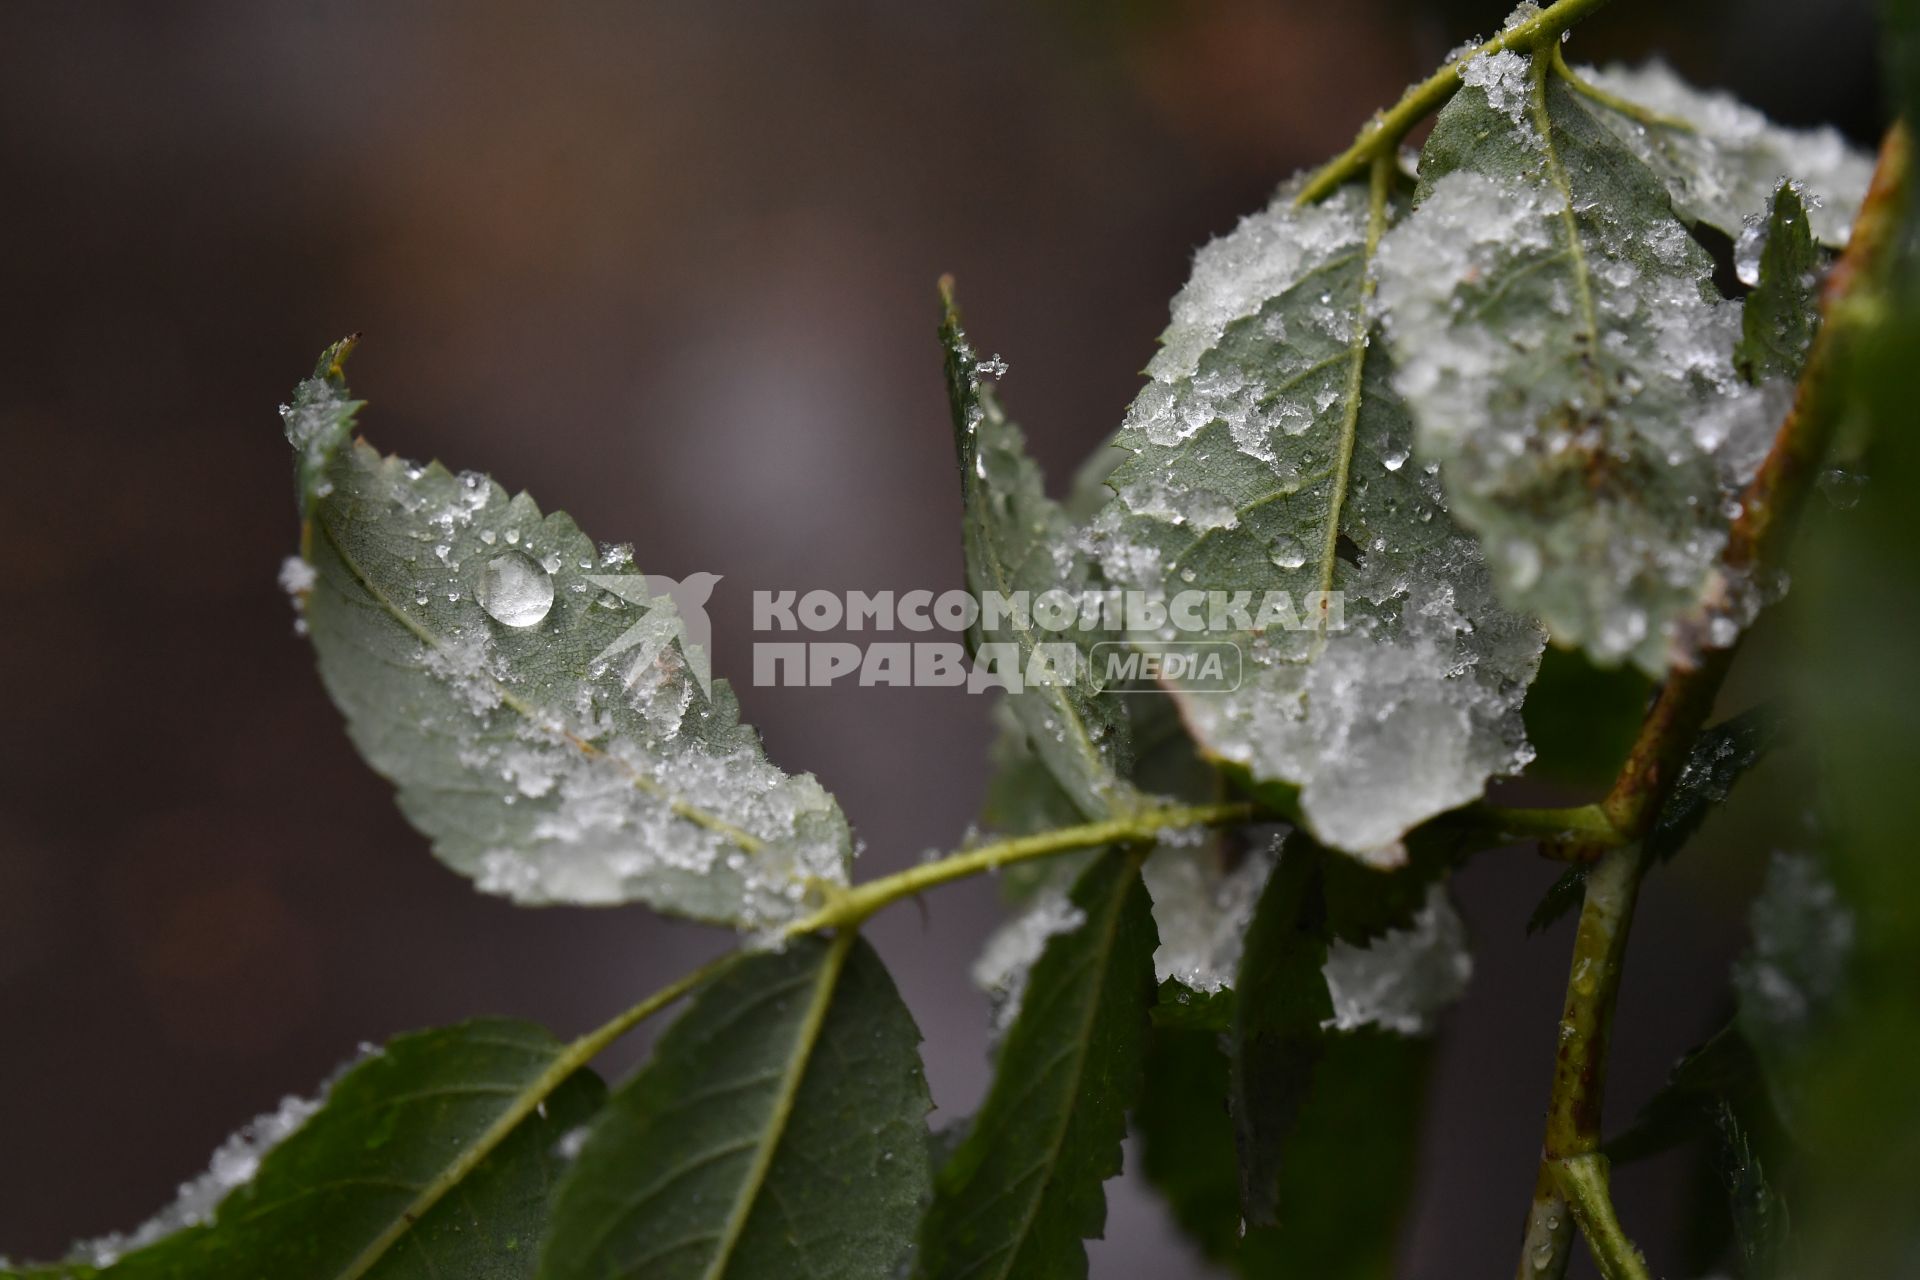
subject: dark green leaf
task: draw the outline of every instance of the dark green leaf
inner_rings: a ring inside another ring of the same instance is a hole
[[[1712,809],[1726,802],[1738,780],[1768,754],[1786,732],[1787,722],[1778,707],[1763,704],[1738,714],[1704,731],[1694,742],[1672,791],[1647,839],[1650,851],[1659,859],[1669,859],[1691,839]]]
[[[1100,696],[1079,678],[1079,642],[1074,634],[1047,631],[1030,605],[1048,591],[1083,592],[1092,578],[1085,556],[1076,551],[1068,516],[1045,495],[1041,473],[1026,454],[1023,436],[1001,409],[985,369],[961,331],[949,284],[943,282],[945,308],[941,333],[963,495],[965,559],[968,585],[978,598],[991,594],[1011,604],[1020,593],[1028,593],[1027,610],[1009,609],[989,627],[986,609],[969,636],[976,654],[984,644],[1010,646],[1023,676],[1042,673],[1032,665],[1040,646],[1068,646],[1076,657],[1067,682],[1029,682],[1008,701],[1040,758],[1087,818],[1103,818],[1136,802],[1124,779],[1130,762],[1124,708],[1116,698]]]
[[[1723,1102],[1713,1110],[1717,1136],[1716,1163],[1727,1192],[1734,1237],[1743,1265],[1741,1273],[1745,1280],[1773,1280],[1786,1274],[1782,1267],[1789,1230],[1787,1206],[1771,1184],[1746,1130],[1731,1106]]]
[[[1624,1164],[1662,1152],[1709,1131],[1715,1110],[1721,1103],[1731,1104],[1749,1118],[1768,1114],[1770,1106],[1757,1061],[1750,1046],[1735,1027],[1729,1026],[1687,1053],[1673,1067],[1665,1084],[1643,1108],[1631,1126],[1606,1143],[1606,1155],[1617,1164]]]
[[[1196,1032],[1157,1030],[1149,1059],[1148,1089],[1135,1115],[1142,1172],[1166,1199],[1179,1225],[1208,1258],[1251,1280],[1389,1280],[1401,1223],[1415,1179],[1430,1043],[1377,1029],[1329,1033],[1310,1084],[1306,1105],[1288,1139],[1290,1158],[1281,1171],[1281,1224],[1241,1231],[1233,1123],[1227,1111],[1229,1064],[1216,1036]]]
[[[491,891],[525,902],[611,903],[635,900],[700,919],[760,927],[792,916],[806,884],[846,881],[851,842],[844,817],[811,776],[788,777],[769,764],[724,681],[701,692],[706,654],[688,640],[675,606],[637,573],[627,549],[598,550],[563,513],[544,517],[527,494],[511,497],[488,477],[384,458],[349,436],[358,402],[349,400],[336,349],[299,388],[284,416],[302,482],[304,567],[290,566],[326,684],[367,762],[396,784],[402,809],[443,860]]]
[[[1070,901],[1085,916],[1078,928],[1052,937],[1028,977],[1018,1016],[1001,1045],[993,1085],[958,1152],[937,1174],[935,1202],[923,1226],[915,1274],[925,1280],[985,1280],[1084,1277],[1088,1271],[1083,1239],[1102,1234],[1106,1215],[1102,1182],[1120,1172],[1126,1111],[1139,1093],[1153,984],[1155,936],[1148,899],[1139,877],[1140,853],[1115,851],[1093,863],[1075,885]]]
[[[1568,913],[1580,907],[1584,901],[1587,876],[1590,869],[1587,864],[1576,864],[1567,868],[1548,889],[1530,916],[1527,927],[1528,935],[1548,929]]]
[[[421,1280],[453,1276],[508,1280],[533,1276],[553,1185],[565,1163],[554,1150],[567,1130],[588,1120],[605,1094],[592,1073],[559,1068],[563,1047],[541,1028],[510,1020],[484,1020],[398,1038],[339,1077],[313,1115],[268,1149],[254,1176],[232,1188],[207,1222],[191,1206],[245,1169],[251,1151],[305,1109],[284,1105],[279,1122],[266,1118],[228,1145],[207,1181],[183,1189],[183,1202],[146,1230],[90,1245],[96,1261],[132,1248],[99,1275],[117,1280],[204,1280],[270,1277],[274,1280]],[[144,1241],[166,1224],[180,1228],[150,1244]],[[83,1266],[51,1275],[91,1275]]]
[[[1333,1018],[1334,1010],[1323,969],[1327,959],[1325,906],[1318,853],[1310,844],[1298,838],[1288,841],[1260,898],[1248,930],[1235,989],[1234,1017],[1229,1041],[1231,1106],[1239,1155],[1241,1214],[1252,1228],[1276,1223],[1290,1137],[1299,1124],[1300,1112],[1324,1042],[1321,1026]]]
[[[1527,777],[1571,785],[1601,787],[1610,783],[1633,743],[1655,686],[1647,675],[1634,667],[1600,668],[1580,650],[1549,646],[1543,657],[1539,673],[1528,693],[1524,713],[1527,735],[1536,752]]]
[[[1799,194],[1791,183],[1782,183],[1774,196],[1757,265],[1757,281],[1743,308],[1742,335],[1735,352],[1735,362],[1743,377],[1756,384],[1770,377],[1798,379],[1816,328],[1819,278],[1824,263],[1812,236],[1810,220]],[[1738,252],[1747,253],[1744,238]]]
[[[709,987],[662,1038],[651,1061],[605,1107],[558,1194],[541,1280],[643,1276],[648,1280],[795,1275],[886,1280],[905,1257],[929,1184],[926,1090],[917,1051],[919,1034],[880,961],[866,944],[845,933],[831,942],[813,937],[736,965]]]
[[[1151,1011],[1151,1019],[1156,1028],[1223,1033],[1231,1029],[1235,994],[1230,986],[1210,991],[1198,991],[1175,979],[1169,978],[1159,983],[1157,1000]]]
[[[1166,1200],[1177,1224],[1210,1261],[1224,1262],[1236,1255],[1241,1237],[1238,1161],[1228,1101],[1228,1062],[1216,1031],[1172,1028],[1156,1020],[1147,1055],[1146,1084],[1132,1118],[1143,1176]]]

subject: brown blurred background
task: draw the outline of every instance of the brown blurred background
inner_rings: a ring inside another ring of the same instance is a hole
[[[294,536],[288,461],[273,409],[330,339],[365,332],[351,371],[369,437],[386,449],[490,471],[607,540],[631,540],[648,572],[717,571],[715,671],[747,675],[752,589],[958,586],[957,497],[933,334],[935,276],[955,272],[977,340],[1012,364],[1004,390],[1050,474],[1061,478],[1120,418],[1194,248],[1257,205],[1284,175],[1343,146],[1359,122],[1466,36],[1498,25],[1501,3],[1103,2],[533,4],[9,3],[0,22],[0,594],[6,766],[0,773],[0,1251],[39,1257],[152,1212],[236,1123],[319,1080],[360,1042],[478,1013],[514,1013],[573,1035],[725,943],[642,911],[514,910],[438,866],[349,747],[273,577]],[[1460,882],[1481,955],[1475,989],[1450,1024],[1403,1274],[1436,1279],[1508,1274],[1537,1147],[1568,929],[1526,940],[1523,919],[1553,869],[1512,852],[1485,856]],[[986,704],[954,692],[740,688],[777,762],[818,773],[858,826],[873,875],[955,842],[975,814],[985,775]],[[1835,121],[1865,139],[1880,120],[1866,1],[1664,4],[1622,0],[1575,38],[1578,58],[1666,52],[1694,80],[1728,85],[1787,122]],[[1720,1013],[1719,977],[1742,938],[1741,896],[1775,816],[1761,808],[1654,885],[1625,992],[1614,1115],[1623,1120]],[[972,883],[882,917],[873,933],[922,1025],[939,1122],[969,1111],[985,1088],[984,1007],[965,971],[995,913],[992,886]],[[1112,1188],[1107,1242],[1092,1245],[1097,1278],[1201,1275],[1151,1198],[1125,1182]],[[1673,1264],[1690,1167],[1672,1159],[1624,1182],[1623,1212],[1659,1263]]]

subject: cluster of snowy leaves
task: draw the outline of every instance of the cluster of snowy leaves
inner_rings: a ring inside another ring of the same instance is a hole
[[[1147,1172],[1210,1256],[1247,1274],[1368,1275],[1383,1266],[1412,1170],[1428,1032],[1471,975],[1464,928],[1443,885],[1462,838],[1434,821],[1532,760],[1521,713],[1548,641],[1656,675],[1734,639],[1764,588],[1722,572],[1719,554],[1807,350],[1817,275],[1864,191],[1867,163],[1830,133],[1789,132],[1658,67],[1573,74],[1549,48],[1470,55],[1426,145],[1308,204],[1299,180],[1198,255],[1140,395],[1067,502],[1051,500],[949,300],[942,335],[963,486],[965,570],[976,591],[1287,596],[1305,615],[1231,624],[1243,677],[1225,691],[1170,676],[1156,697],[1083,683],[1030,687],[1008,698],[993,821],[1011,832],[1138,815],[1157,797],[1204,803],[1235,786],[1255,796],[1269,821],[1232,832],[1182,830],[1057,861],[1019,883],[1026,903],[983,955],[976,977],[996,994],[997,1076],[982,1108],[953,1142],[930,1141],[917,1029],[880,961],[855,931],[787,940],[784,930],[850,877],[848,822],[813,778],[776,769],[675,613],[622,546],[603,546],[487,477],[383,456],[353,437],[357,412],[334,348],[284,409],[304,538],[282,574],[352,738],[441,859],[485,890],[527,904],[636,902],[769,940],[704,986],[640,1072],[610,1093],[583,1065],[589,1053],[520,1022],[480,1022],[398,1038],[240,1133],[158,1219],[23,1277],[822,1276],[1083,1276],[1131,1119]],[[1845,956],[1848,924],[1804,863],[1782,861],[1741,980],[1741,1028],[1762,1050],[1790,1059]],[[1091,639],[1025,618],[971,639],[1019,648]],[[1126,645],[1183,639],[1168,620],[1129,621]],[[1710,741],[1695,791],[1731,785]]]

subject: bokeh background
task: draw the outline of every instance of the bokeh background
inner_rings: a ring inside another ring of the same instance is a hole
[[[958,502],[934,336],[936,275],[955,272],[977,341],[1012,364],[1003,392],[1057,479],[1118,422],[1194,248],[1258,205],[1281,177],[1342,147],[1360,121],[1464,38],[1499,24],[1500,2],[1149,0],[600,4],[16,3],[0,13],[0,669],[6,676],[0,778],[0,1250],[29,1258],[146,1217],[237,1123],[316,1082],[361,1042],[477,1013],[516,1013],[572,1035],[726,944],[718,934],[632,911],[515,910],[438,866],[348,745],[273,576],[295,537],[288,464],[274,408],[332,338],[364,332],[351,372],[369,437],[385,449],[489,471],[608,540],[631,540],[648,572],[717,571],[714,668],[746,682],[752,589],[958,586]],[[1554,869],[1511,851],[1483,856],[1458,882],[1481,962],[1472,993],[1449,1020],[1402,1274],[1436,1280],[1509,1273],[1537,1149],[1569,930],[1526,938],[1524,918]],[[778,763],[817,772],[855,821],[874,875],[961,839],[982,796],[988,707],[954,690],[739,689]],[[1668,4],[1621,0],[1576,36],[1576,59],[1666,55],[1694,80],[1728,86],[1788,123],[1831,121],[1868,140],[1880,125],[1871,16],[1862,0]],[[1720,976],[1743,940],[1743,896],[1784,823],[1763,786],[1648,893],[1625,989],[1612,1114],[1623,1120],[1724,1013]],[[985,1007],[966,970],[996,915],[993,886],[977,882],[882,916],[872,933],[921,1023],[939,1121],[967,1113],[986,1085]],[[1119,1182],[1095,1277],[1203,1275],[1144,1188]],[[1692,1165],[1675,1157],[1622,1180],[1622,1210],[1661,1270],[1681,1268]]]

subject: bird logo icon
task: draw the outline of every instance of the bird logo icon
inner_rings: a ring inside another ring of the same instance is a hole
[[[704,609],[722,575],[698,571],[679,580],[661,575],[588,575],[586,580],[645,610],[644,615],[596,656],[595,663],[638,649],[625,677],[630,688],[659,659],[669,643],[677,639],[684,658],[703,695],[712,700],[709,652],[712,625]]]

